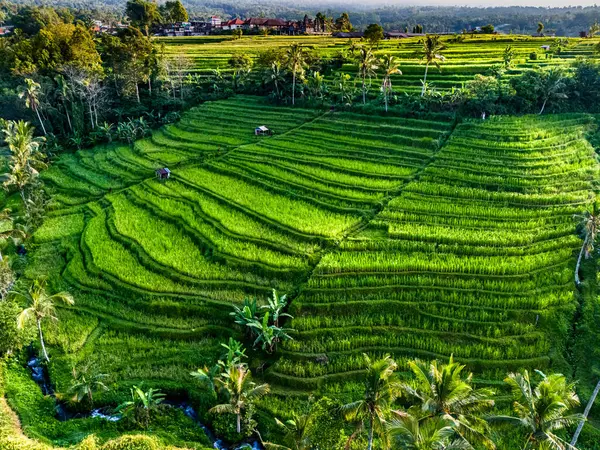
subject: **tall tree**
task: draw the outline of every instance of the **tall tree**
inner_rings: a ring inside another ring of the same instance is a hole
[[[568,443],[556,434],[556,431],[562,430],[578,422],[582,418],[582,414],[573,414],[572,410],[580,403],[574,389],[574,383],[567,382],[565,376],[561,374],[546,375],[541,372],[536,371],[542,378],[540,382],[534,385],[531,381],[529,373],[526,369],[521,373],[510,373],[505,381],[511,389],[513,398],[513,410],[516,416],[492,416],[489,421],[508,424],[522,430],[525,434],[525,448],[530,448],[544,450],[563,450],[570,448]]]
[[[544,28],[544,24],[542,22],[538,22],[537,29],[537,34],[541,36],[543,33]]]
[[[35,322],[39,334],[40,342],[46,362],[50,360],[46,350],[41,324],[46,319],[58,321],[56,314],[55,303],[60,301],[68,305],[74,305],[74,300],[70,293],[66,292],[60,292],[56,294],[49,295],[46,290],[46,280],[35,280],[25,294],[12,291],[11,294],[15,299],[21,299],[26,302],[29,306],[20,313],[17,319],[18,327],[22,330],[29,322]]]
[[[34,128],[30,123],[22,121],[16,122],[8,121],[3,131],[4,135],[4,140],[7,145],[10,152],[9,161],[10,172],[5,175],[4,187],[8,187],[15,186],[20,193],[24,206],[27,207],[25,195],[26,188],[32,184],[39,174],[38,170],[47,166],[43,161],[43,155],[40,148],[44,141],[44,138],[34,137]]]
[[[401,391],[406,398],[416,400],[422,411],[433,417],[442,417],[449,420],[456,434],[471,444],[481,443],[489,448],[494,448],[493,442],[487,437],[489,429],[486,422],[481,418],[481,414],[492,408],[494,404],[492,398],[494,394],[493,390],[485,388],[475,389],[472,384],[472,372],[463,377],[464,365],[459,364],[451,357],[448,363],[444,364],[434,361],[428,364],[418,361],[409,361],[409,366],[415,377],[414,383],[401,383]]]
[[[71,96],[71,89],[67,81],[63,75],[59,74],[54,79],[57,85],[56,93],[58,99],[62,104],[70,131],[73,132],[73,127],[69,111],[69,105],[72,101]]]
[[[388,108],[389,98],[393,91],[391,76],[396,74],[403,75],[399,67],[399,63],[395,57],[389,54],[385,54],[381,60],[381,68],[383,72],[382,83],[382,92],[384,97],[385,107],[386,112],[388,112]]]
[[[370,85],[370,79],[374,76],[376,76],[376,71],[378,68],[378,60],[374,55],[371,49],[365,47],[361,47],[359,51],[358,62],[359,70],[359,74],[361,78],[362,84],[362,92],[363,104],[366,104],[367,84],[367,77],[369,80]]]
[[[149,29],[155,24],[160,22],[161,18],[158,6],[155,2],[143,0],[129,0],[126,5],[126,14],[131,23],[136,27],[145,31],[145,35],[149,37]]]
[[[426,87],[428,70],[430,64],[434,64],[440,71],[441,69],[440,62],[443,62],[446,58],[440,53],[446,48],[441,41],[439,35],[427,35],[424,40],[422,49],[418,53],[421,59],[425,61],[426,65],[421,96],[424,95]]]
[[[183,5],[180,0],[176,0],[174,1],[167,1],[164,5],[160,7],[160,13],[164,23],[177,23],[186,22],[190,19],[187,11]]]
[[[219,404],[213,407],[210,411],[219,414],[234,414],[236,417],[236,429],[238,434],[241,433],[241,419],[243,414],[252,403],[268,393],[270,390],[269,384],[256,385],[251,379],[251,373],[245,364],[237,364],[230,367],[221,376],[216,379],[216,383],[219,389],[227,398],[227,403]]]
[[[364,33],[364,38],[373,46],[378,45],[379,42],[384,39],[384,31],[382,26],[378,24],[369,24]]]
[[[373,361],[365,353],[363,356],[366,364],[365,387],[364,399],[342,406],[342,412],[348,421],[367,423],[368,431],[368,450],[372,450],[375,430],[383,441],[387,441],[386,421],[393,403],[400,393],[398,384],[394,374],[398,367],[396,362],[388,355],[380,359]]]
[[[441,416],[430,416],[420,413],[416,407],[413,414],[405,412],[396,412],[397,418],[391,421],[389,425],[390,440],[394,444],[393,448],[405,450],[465,450],[473,448],[464,440],[457,436],[451,421]]]
[[[340,17],[335,20],[335,28],[337,31],[344,32],[349,32],[353,31],[353,27],[349,17],[349,13],[343,12]]]
[[[285,57],[287,66],[292,73],[293,77],[292,88],[292,104],[295,105],[295,100],[296,82],[298,74],[303,74],[306,63],[306,56],[303,47],[299,44],[294,44],[287,49]]]
[[[26,78],[25,81],[26,85],[20,88],[19,97],[25,100],[26,107],[31,108],[35,112],[37,116],[43,131],[44,135],[48,135],[46,129],[40,113],[40,107],[41,85],[30,78]]]

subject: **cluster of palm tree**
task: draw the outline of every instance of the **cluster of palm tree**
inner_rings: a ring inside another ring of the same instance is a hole
[[[523,437],[523,448],[561,450],[574,448],[556,433],[582,420],[582,416],[571,412],[579,403],[573,384],[560,374],[547,375],[536,371],[541,379],[537,384],[532,381],[527,371],[509,374],[505,381],[511,389],[513,400],[513,415],[492,415],[495,392],[488,388],[477,388],[473,386],[472,374],[465,374],[465,366],[458,363],[451,358],[446,365],[435,361],[428,364],[418,361],[408,362],[414,377],[408,381],[401,381],[397,375],[398,364],[388,355],[373,361],[365,354],[366,369],[364,398],[341,407],[347,420],[357,425],[357,430],[367,429],[368,450],[373,448],[374,436],[378,436],[382,448],[425,450],[488,448],[497,448],[492,439],[491,424],[507,424],[518,430]],[[407,407],[398,409],[393,408],[400,402]]]
[[[222,344],[227,351],[223,357],[211,368],[204,367],[190,374],[200,381],[204,387],[215,394],[218,401],[222,401],[211,408],[209,412],[217,414],[230,414],[236,417],[236,430],[239,435],[242,431],[242,418],[247,417],[250,410],[250,406],[257,400],[270,392],[269,384],[258,385],[252,381],[251,371],[245,361],[246,357],[245,350],[241,343],[231,338],[227,344]]]
[[[279,296],[274,288],[271,297],[267,298],[267,303],[259,308],[256,298],[250,299],[246,298],[242,307],[234,306],[234,311],[230,313],[236,323],[242,326],[247,337],[253,341],[253,347],[259,346],[268,353],[272,353],[276,351],[278,343],[292,338],[288,333],[293,330],[283,327],[279,320],[283,318],[292,318],[292,316],[284,312],[288,303],[286,294]]]

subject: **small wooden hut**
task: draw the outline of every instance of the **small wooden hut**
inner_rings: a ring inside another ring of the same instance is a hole
[[[156,170],[156,177],[160,180],[165,180],[170,178],[171,171],[167,168],[160,168]]]
[[[272,131],[265,126],[264,125],[255,128],[255,135],[258,136],[268,136],[272,135]]]

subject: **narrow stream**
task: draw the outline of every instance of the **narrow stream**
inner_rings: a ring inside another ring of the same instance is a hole
[[[120,421],[121,415],[110,414],[110,408],[97,408],[88,413],[71,413],[61,402],[57,400],[49,378],[48,372],[40,359],[34,356],[27,361],[27,366],[30,370],[32,379],[39,385],[44,395],[52,396],[55,400],[56,418],[61,421],[88,417],[101,419],[113,422]],[[170,406],[181,409],[190,418],[203,430],[215,449],[222,450],[264,450],[264,446],[257,440],[235,447],[231,447],[222,440],[217,437],[207,426],[200,422],[197,411],[190,405],[181,401],[168,399],[165,403]]]

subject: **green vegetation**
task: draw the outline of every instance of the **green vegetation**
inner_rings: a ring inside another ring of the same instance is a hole
[[[131,0],[126,11],[134,27],[94,36],[85,24],[50,8],[26,8],[13,36],[0,39],[0,105],[19,99],[1,121],[5,194],[0,198],[0,447],[19,449],[207,449],[214,434],[231,445],[260,440],[266,448],[301,449],[490,448],[565,448],[571,439],[583,449],[595,449],[598,383],[597,215],[599,67],[596,61],[596,38],[546,38],[541,23],[536,37],[494,34],[493,26],[454,36],[428,35],[399,40],[382,40],[382,28],[372,24],[361,42],[324,36],[210,36],[199,38],[148,39],[160,21],[184,20],[187,13],[180,2],[155,3]],[[355,29],[347,13],[334,20],[319,14],[317,27],[348,32]]]

